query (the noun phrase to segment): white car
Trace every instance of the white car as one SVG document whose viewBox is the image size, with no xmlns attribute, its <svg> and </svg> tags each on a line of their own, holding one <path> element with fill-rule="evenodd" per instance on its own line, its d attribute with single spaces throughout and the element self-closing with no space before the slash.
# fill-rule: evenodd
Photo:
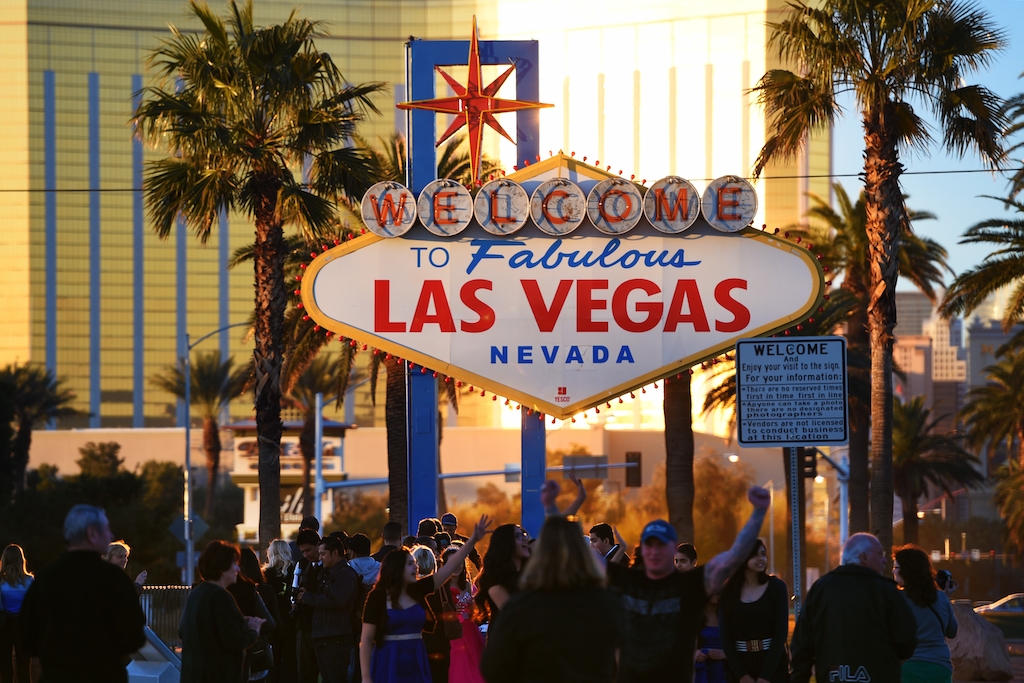
<svg viewBox="0 0 1024 683">
<path fill-rule="evenodd" d="M 1016 593 L 1007 596 L 997 601 L 984 605 L 975 608 L 975 612 L 980 613 L 991 612 L 1024 613 L 1024 593 Z"/>
</svg>

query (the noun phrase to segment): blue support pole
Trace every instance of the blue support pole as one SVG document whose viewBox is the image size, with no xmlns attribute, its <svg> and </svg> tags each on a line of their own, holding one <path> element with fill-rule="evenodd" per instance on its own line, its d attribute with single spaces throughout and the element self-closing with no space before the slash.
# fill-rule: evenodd
<svg viewBox="0 0 1024 683">
<path fill-rule="evenodd" d="M 438 504 L 437 499 L 439 464 L 437 381 L 431 373 L 422 373 L 417 370 L 407 372 L 407 415 L 409 491 L 409 531 L 416 529 L 420 519 L 437 516 Z"/>
<path fill-rule="evenodd" d="M 531 536 L 536 537 L 544 521 L 544 513 L 540 498 L 540 492 L 546 477 L 546 431 L 543 414 L 535 412 L 530 414 L 525 410 L 521 410 L 522 424 L 521 430 L 522 448 L 521 494 L 522 514 L 521 525 Z"/>
</svg>

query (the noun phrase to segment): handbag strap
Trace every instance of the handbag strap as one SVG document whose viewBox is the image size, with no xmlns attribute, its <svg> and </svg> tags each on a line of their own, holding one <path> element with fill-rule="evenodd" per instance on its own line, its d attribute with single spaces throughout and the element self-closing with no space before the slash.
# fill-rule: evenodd
<svg viewBox="0 0 1024 683">
<path fill-rule="evenodd" d="M 929 604 L 929 608 L 939 622 L 940 626 L 940 630 L 945 637 L 946 626 L 942 619 L 936 610 L 934 604 Z"/>
</svg>

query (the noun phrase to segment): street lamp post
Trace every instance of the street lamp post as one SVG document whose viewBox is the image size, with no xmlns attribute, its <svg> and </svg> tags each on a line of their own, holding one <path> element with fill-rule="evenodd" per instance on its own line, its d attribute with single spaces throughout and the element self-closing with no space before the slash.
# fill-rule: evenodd
<svg viewBox="0 0 1024 683">
<path fill-rule="evenodd" d="M 185 345 L 186 353 L 183 362 L 184 366 L 185 440 L 184 486 L 183 497 L 183 517 L 184 527 L 183 534 L 185 541 L 185 584 L 191 586 L 194 582 L 195 555 L 194 546 L 191 462 L 191 370 L 190 355 L 193 348 L 210 337 L 225 330 L 249 324 L 248 322 L 241 322 L 219 328 L 190 343 L 190 335 L 185 331 Z M 210 487 L 208 482 L 208 492 Z"/>
</svg>

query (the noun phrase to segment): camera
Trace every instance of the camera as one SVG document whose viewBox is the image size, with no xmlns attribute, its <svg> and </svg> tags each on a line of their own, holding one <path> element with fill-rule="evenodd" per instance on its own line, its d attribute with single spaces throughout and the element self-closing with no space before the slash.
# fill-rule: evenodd
<svg viewBox="0 0 1024 683">
<path fill-rule="evenodd" d="M 950 571 L 945 569 L 936 571 L 935 580 L 940 590 L 946 590 L 947 586 L 952 582 L 952 576 Z"/>
</svg>

